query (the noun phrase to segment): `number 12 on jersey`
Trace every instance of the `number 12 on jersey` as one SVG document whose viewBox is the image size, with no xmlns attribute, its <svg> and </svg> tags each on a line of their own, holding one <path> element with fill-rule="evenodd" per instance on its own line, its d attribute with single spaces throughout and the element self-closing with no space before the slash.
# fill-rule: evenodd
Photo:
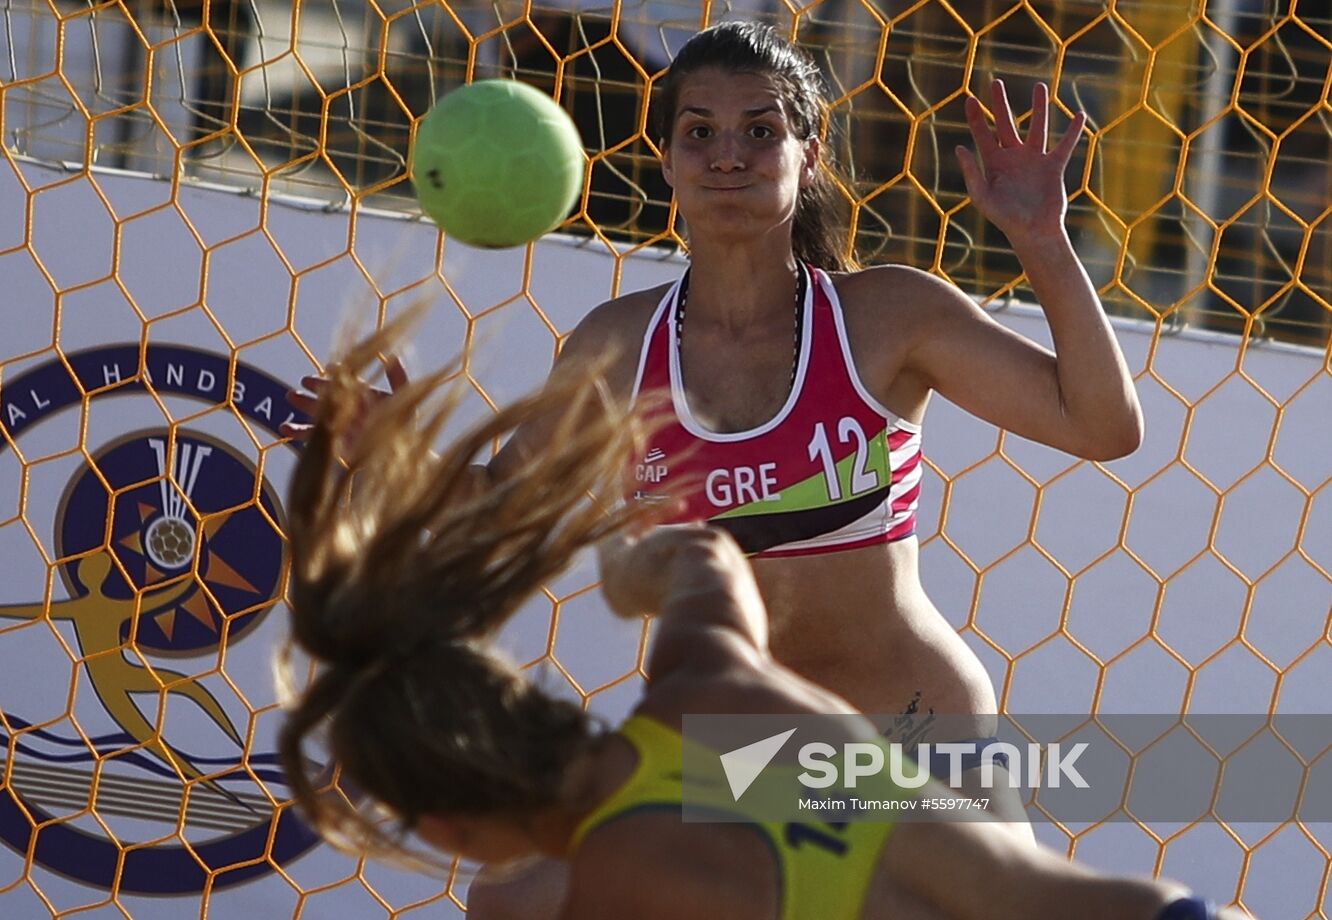
<svg viewBox="0 0 1332 920">
<path fill-rule="evenodd" d="M 880 477 L 878 471 L 870 467 L 870 447 L 864 431 L 854 417 L 845 416 L 837 423 L 837 441 L 843 445 L 855 442 L 855 455 L 851 467 L 850 491 L 849 498 L 872 491 L 880 486 Z M 840 501 L 843 497 L 842 483 L 833 455 L 828 433 L 824 423 L 820 422 L 815 425 L 812 438 L 808 445 L 809 459 L 822 464 L 828 496 L 831 501 Z"/>
</svg>

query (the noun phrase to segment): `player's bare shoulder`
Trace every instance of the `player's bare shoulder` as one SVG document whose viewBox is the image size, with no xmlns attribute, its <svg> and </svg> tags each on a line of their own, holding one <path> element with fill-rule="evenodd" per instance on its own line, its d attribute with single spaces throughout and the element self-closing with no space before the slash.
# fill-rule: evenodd
<svg viewBox="0 0 1332 920">
<path fill-rule="evenodd" d="M 650 321 L 670 285 L 664 285 L 632 292 L 601 303 L 586 315 L 564 341 L 561 351 L 561 364 L 580 364 L 603 361 L 611 362 L 605 372 L 608 381 L 617 392 L 627 393 L 632 388 L 643 343 Z"/>
<path fill-rule="evenodd" d="M 924 389 L 916 382 L 903 379 L 902 373 L 917 342 L 930 335 L 933 323 L 945 301 L 959 295 L 948 282 L 906 265 L 890 264 L 831 276 L 842 309 L 849 346 L 857 372 L 880 401 L 910 415 L 923 410 Z"/>
<path fill-rule="evenodd" d="M 904 264 L 884 264 L 853 272 L 831 274 L 853 338 L 859 326 L 891 326 L 900 334 L 924 319 L 943 302 L 955 298 L 959 293 L 949 282 L 928 272 Z"/>
</svg>

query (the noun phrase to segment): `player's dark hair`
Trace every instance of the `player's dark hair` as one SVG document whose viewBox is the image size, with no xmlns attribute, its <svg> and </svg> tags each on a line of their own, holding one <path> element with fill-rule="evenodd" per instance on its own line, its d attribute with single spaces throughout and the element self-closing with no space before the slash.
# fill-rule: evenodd
<svg viewBox="0 0 1332 920">
<path fill-rule="evenodd" d="M 450 441 L 451 446 L 437 458 L 431 450 L 462 396 L 462 382 L 445 388 L 446 371 L 399 390 L 372 413 L 344 459 L 337 452 L 365 410 L 361 376 L 403 331 L 400 321 L 360 344 L 330 369 L 312 434 L 294 473 L 289 504 L 291 548 L 291 641 L 279 658 L 279 676 L 290 711 L 279 735 L 279 752 L 295 801 L 325 838 L 348 849 L 401 855 L 400 832 L 363 803 L 379 804 L 407 828 L 426 814 L 479 815 L 528 810 L 556 804 L 567 766 L 599 737 L 580 705 L 545 694 L 487 646 L 494 633 L 543 583 L 567 566 L 574 554 L 643 514 L 636 502 L 610 512 L 595 496 L 619 495 L 622 472 L 638 439 L 639 426 L 627 408 L 611 403 L 597 373 L 553 378 L 544 390 L 499 411 Z M 471 464 L 524 421 L 552 415 L 560 419 L 539 459 L 503 482 L 491 483 Z M 305 738 L 327 727 L 327 746 L 348 785 L 304 755 Z M 314 658 L 313 679 L 298 689 L 292 645 Z"/>
<path fill-rule="evenodd" d="M 817 64 L 805 50 L 785 39 L 769 25 L 745 21 L 729 21 L 697 33 L 679 50 L 658 86 L 653 104 L 654 130 L 663 149 L 669 144 L 677 114 L 679 92 L 687 76 L 707 67 L 734 73 L 756 73 L 772 77 L 780 87 L 787 117 L 802 142 L 827 131 L 829 108 L 824 83 Z M 800 191 L 791 237 L 796 258 L 831 271 L 850 271 L 860 268 L 850 240 L 845 212 L 846 198 L 838 186 L 849 189 L 851 184 L 836 163 L 828 143 L 822 145 L 820 166 L 812 183 Z"/>
</svg>

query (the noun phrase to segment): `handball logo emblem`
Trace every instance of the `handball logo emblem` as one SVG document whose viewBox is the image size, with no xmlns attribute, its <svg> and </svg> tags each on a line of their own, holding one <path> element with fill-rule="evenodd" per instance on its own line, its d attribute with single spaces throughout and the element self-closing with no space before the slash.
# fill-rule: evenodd
<svg viewBox="0 0 1332 920">
<path fill-rule="evenodd" d="M 281 508 L 263 469 L 229 441 L 192 424 L 133 430 L 98 446 L 88 434 L 84 457 L 68 478 L 54 513 L 52 544 L 64 590 L 22 598 L 0 584 L 0 630 L 43 619 L 69 642 L 78 682 L 72 695 L 70 666 L 33 665 L 34 688 L 6 687 L 0 703 L 0 777 L 0 842 L 53 872 L 124 893 L 187 894 L 249 880 L 311 849 L 317 839 L 288 809 L 274 810 L 286 790 L 273 752 L 261 750 L 252 717 L 264 703 L 244 700 L 233 689 L 240 673 L 267 673 L 271 647 L 243 644 L 282 595 L 286 559 Z M 9 442 L 22 451 L 27 430 L 63 410 L 106 398 L 148 393 L 133 373 L 140 366 L 139 346 L 112 346 L 45 363 L 8 381 L 0 392 L 0 421 Z M 156 398 L 205 399 L 237 412 L 275 438 L 288 414 L 280 381 L 220 356 L 183 346 L 149 347 L 146 368 Z M 53 718 L 51 699 L 67 697 L 65 716 Z"/>
<path fill-rule="evenodd" d="M 142 593 L 136 642 L 140 648 L 175 654 L 215 653 L 222 642 L 222 627 L 228 626 L 227 644 L 235 643 L 278 596 L 284 543 L 271 522 L 280 522 L 280 509 L 267 482 L 254 503 L 255 471 L 223 443 L 207 435 L 180 429 L 171 445 L 166 432 L 137 432 L 98 451 L 71 483 L 57 516 L 58 552 L 67 562 L 60 571 L 73 596 L 92 591 L 110 604 L 125 605 L 117 643 L 127 641 L 134 597 Z M 110 567 L 86 555 L 103 546 L 110 523 Z M 103 581 L 81 577 L 90 568 L 107 570 Z M 190 574 L 197 555 L 197 576 L 184 580 L 180 576 Z"/>
<path fill-rule="evenodd" d="M 149 556 L 158 565 L 168 569 L 179 569 L 188 563 L 194 553 L 195 531 L 184 518 L 185 498 L 192 497 L 202 461 L 212 452 L 213 447 L 185 442 L 180 449 L 180 467 L 177 471 L 176 482 L 181 483 L 180 491 L 169 487 L 167 478 L 166 443 L 162 438 L 149 438 L 148 443 L 156 455 L 158 472 L 163 478 L 161 482 L 163 516 L 156 518 L 147 529 L 145 544 Z"/>
</svg>

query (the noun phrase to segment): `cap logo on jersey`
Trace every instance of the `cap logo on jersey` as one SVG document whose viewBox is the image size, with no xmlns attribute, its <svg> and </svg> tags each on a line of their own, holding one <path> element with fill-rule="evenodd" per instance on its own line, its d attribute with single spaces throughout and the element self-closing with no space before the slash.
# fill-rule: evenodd
<svg viewBox="0 0 1332 920">
<path fill-rule="evenodd" d="M 661 448 L 653 448 L 647 454 L 643 463 L 635 465 L 635 477 L 638 482 L 655 484 L 663 482 L 669 474 L 669 468 L 664 462 L 667 456 Z"/>
</svg>

